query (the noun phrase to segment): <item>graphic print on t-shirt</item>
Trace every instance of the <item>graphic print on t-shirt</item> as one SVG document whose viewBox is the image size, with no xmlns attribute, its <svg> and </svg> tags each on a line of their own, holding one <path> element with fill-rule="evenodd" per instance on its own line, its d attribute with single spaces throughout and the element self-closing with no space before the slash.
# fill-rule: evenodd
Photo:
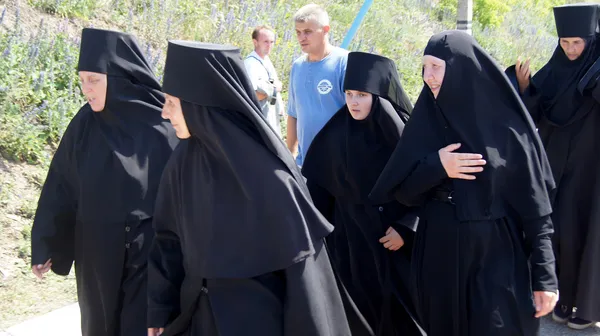
<svg viewBox="0 0 600 336">
<path fill-rule="evenodd" d="M 317 88 L 318 92 L 323 95 L 328 94 L 333 89 L 333 85 L 332 84 L 329 80 L 325 79 L 323 79 L 318 83 Z"/>
</svg>

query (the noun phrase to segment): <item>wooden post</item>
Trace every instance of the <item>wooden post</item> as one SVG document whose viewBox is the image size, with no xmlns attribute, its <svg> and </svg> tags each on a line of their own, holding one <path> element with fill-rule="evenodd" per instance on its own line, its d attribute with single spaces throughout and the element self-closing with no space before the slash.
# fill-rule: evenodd
<svg viewBox="0 0 600 336">
<path fill-rule="evenodd" d="M 464 31 L 472 36 L 472 29 L 473 7 L 473 0 L 458 0 L 457 21 L 457 29 Z"/>
</svg>

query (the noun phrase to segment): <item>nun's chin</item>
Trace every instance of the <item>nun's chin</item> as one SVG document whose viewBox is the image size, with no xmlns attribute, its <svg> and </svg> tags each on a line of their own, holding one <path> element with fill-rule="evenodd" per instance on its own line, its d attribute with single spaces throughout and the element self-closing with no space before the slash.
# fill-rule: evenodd
<svg viewBox="0 0 600 336">
<path fill-rule="evenodd" d="M 90 104 L 90 106 L 93 112 L 94 112 L 98 113 L 103 111 L 104 110 L 104 106 L 94 105 Z"/>
<path fill-rule="evenodd" d="M 353 119 L 358 120 L 358 121 L 363 120 L 367 118 L 370 112 L 371 111 L 365 112 L 356 112 L 350 111 L 350 113 Z"/>
<path fill-rule="evenodd" d="M 191 137 L 191 134 L 188 132 L 183 131 L 181 130 L 175 129 L 176 136 L 180 139 L 187 139 Z"/>
</svg>

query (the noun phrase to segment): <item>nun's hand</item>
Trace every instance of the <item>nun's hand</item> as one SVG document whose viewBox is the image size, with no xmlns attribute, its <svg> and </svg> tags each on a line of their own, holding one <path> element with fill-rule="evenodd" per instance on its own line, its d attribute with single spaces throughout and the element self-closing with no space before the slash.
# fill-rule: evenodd
<svg viewBox="0 0 600 336">
<path fill-rule="evenodd" d="M 530 77 L 531 73 L 530 66 L 530 59 L 527 59 L 523 64 L 518 57 L 515 68 L 517 79 L 519 87 L 521 94 L 523 94 L 530 84 Z"/>
<path fill-rule="evenodd" d="M 164 332 L 164 328 L 149 328 L 148 331 L 148 336 L 158 336 L 162 334 Z"/>
<path fill-rule="evenodd" d="M 34 274 L 38 279 L 43 279 L 43 275 L 48 272 L 51 268 L 52 264 L 51 259 L 48 259 L 46 263 L 42 265 L 43 264 L 33 265 L 32 267 L 32 271 Z"/>
<path fill-rule="evenodd" d="M 392 251 L 395 251 L 399 249 L 404 245 L 404 241 L 402 237 L 401 237 L 399 233 L 391 227 L 389 227 L 386 232 L 386 236 L 383 237 L 378 241 L 383 244 L 384 247 Z"/>
<path fill-rule="evenodd" d="M 452 178 L 470 180 L 475 180 L 476 178 L 472 173 L 478 173 L 483 171 L 483 167 L 486 163 L 486 161 L 482 159 L 482 155 L 470 153 L 454 153 L 454 151 L 460 148 L 461 144 L 452 144 L 439 150 L 440 160 L 449 178 Z"/>
<path fill-rule="evenodd" d="M 536 311 L 535 317 L 538 318 L 542 317 L 552 312 L 558 300 L 558 294 L 553 292 L 541 291 L 534 291 L 534 299 Z"/>
</svg>

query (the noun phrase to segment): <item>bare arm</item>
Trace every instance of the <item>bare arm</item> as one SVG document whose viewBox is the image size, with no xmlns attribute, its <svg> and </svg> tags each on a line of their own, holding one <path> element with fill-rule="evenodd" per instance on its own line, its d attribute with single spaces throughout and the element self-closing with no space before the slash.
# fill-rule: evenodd
<svg viewBox="0 0 600 336">
<path fill-rule="evenodd" d="M 297 154 L 298 147 L 297 128 L 297 119 L 288 115 L 287 120 L 287 136 L 286 140 L 288 148 L 295 158 Z"/>
<path fill-rule="evenodd" d="M 267 95 L 261 91 L 259 90 L 254 91 L 256 92 L 257 97 L 259 101 L 261 101 L 267 98 Z"/>
</svg>

